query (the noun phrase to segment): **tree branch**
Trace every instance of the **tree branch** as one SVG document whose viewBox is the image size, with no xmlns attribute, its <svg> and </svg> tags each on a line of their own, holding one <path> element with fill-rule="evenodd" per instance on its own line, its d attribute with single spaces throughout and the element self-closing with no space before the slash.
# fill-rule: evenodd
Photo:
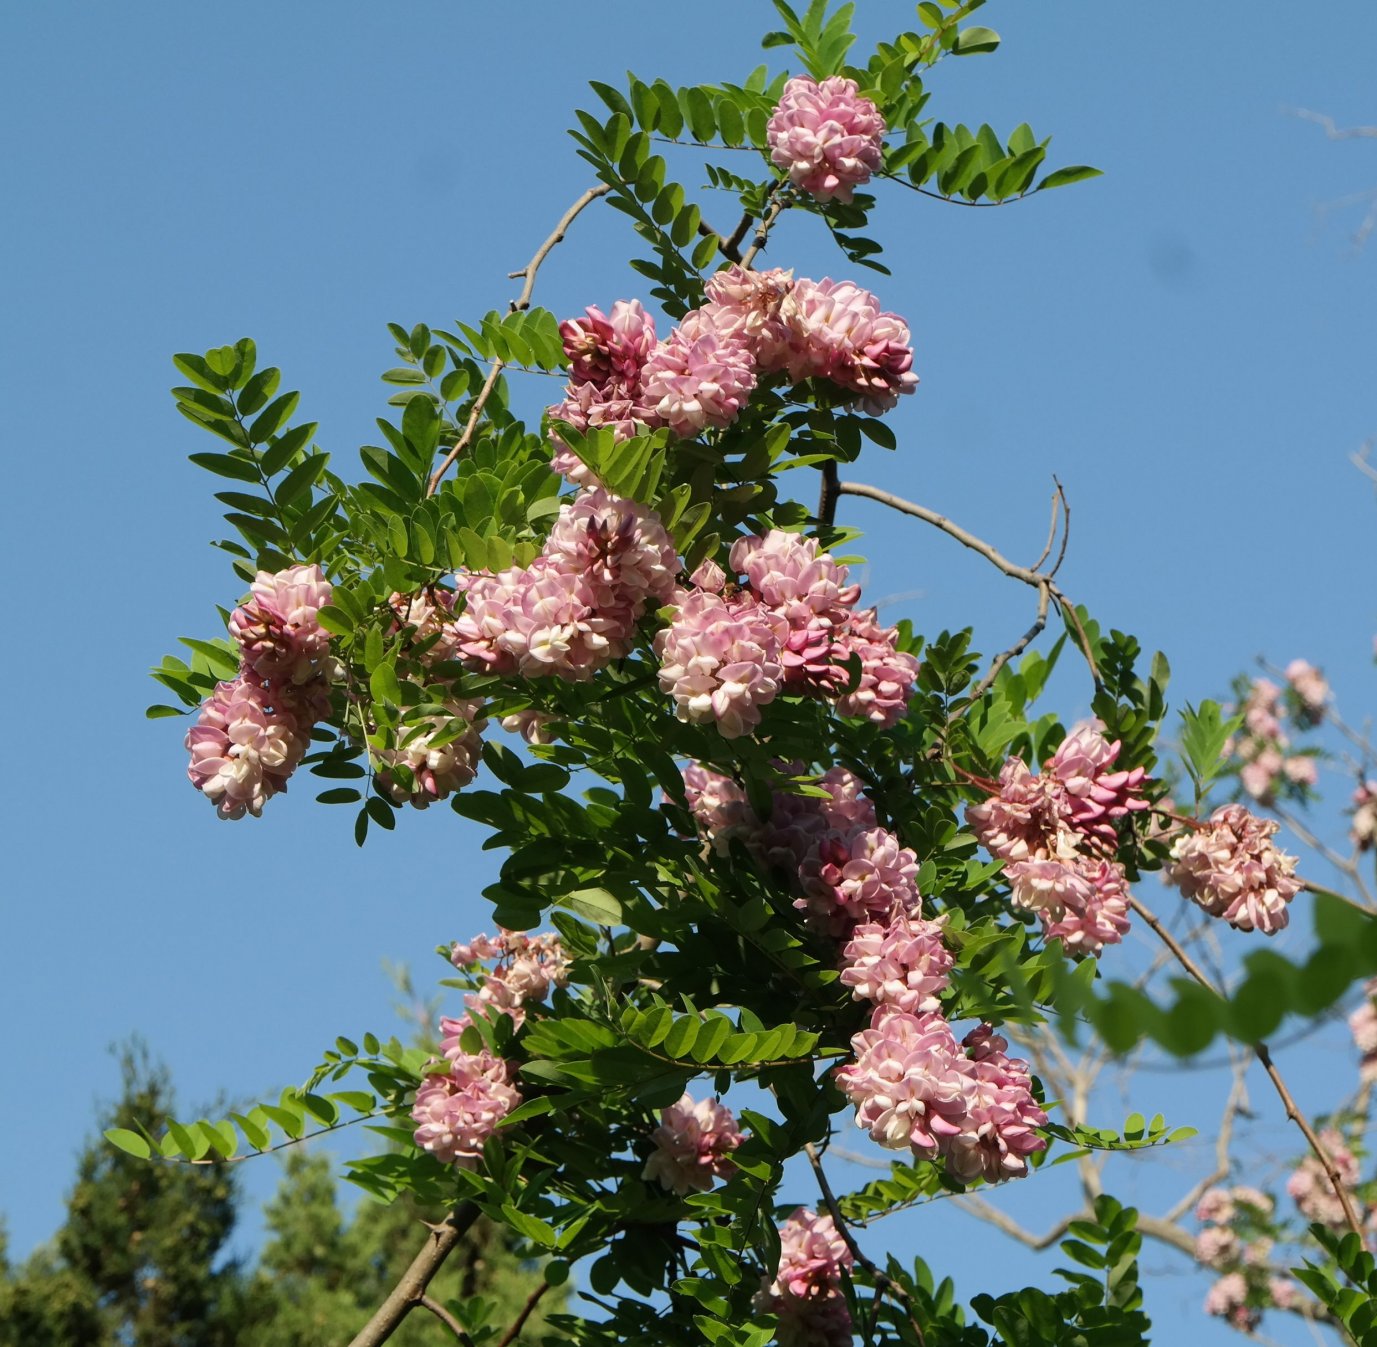
<svg viewBox="0 0 1377 1347">
<path fill-rule="evenodd" d="M 1296 1103 L 1278 1069 L 1272 1061 L 1267 1043 L 1260 1041 L 1250 1046 L 1268 1076 L 1284 1107 L 1288 1118 L 1298 1126 L 1314 1154 L 1319 1160 L 1343 1209 L 1349 1226 L 1361 1239 L 1363 1235 L 1362 1226 L 1350 1196 L 1335 1165 L 1306 1116 Z M 1151 911 L 1134 896 L 1128 900 L 1132 908 L 1169 948 L 1185 970 L 1200 984 L 1217 995 L 1223 995 Z"/>
<path fill-rule="evenodd" d="M 834 1225 L 854 1259 L 871 1277 L 879 1296 L 890 1291 L 903 1305 L 920 1345 L 925 1343 L 925 1335 L 916 1318 L 908 1290 L 875 1265 L 859 1246 L 842 1215 L 814 1144 L 810 1142 L 805 1145 L 805 1151 L 817 1180 L 820 1192 Z"/>
<path fill-rule="evenodd" d="M 612 189 L 606 184 L 600 184 L 586 190 L 566 211 L 552 232 L 541 245 L 526 266 L 509 274 L 509 279 L 524 278 L 524 284 L 518 297 L 509 304 L 509 311 L 513 313 L 528 310 L 539 268 L 555 246 L 562 241 L 569 226 L 586 207 Z M 469 446 L 476 432 L 484 409 L 505 366 L 504 360 L 495 359 L 483 385 L 475 399 L 463 430 L 450 451 L 431 475 L 426 494 L 433 496 L 445 474 Z"/>
<path fill-rule="evenodd" d="M 422 1295 L 418 1303 L 442 1322 L 453 1334 L 458 1341 L 466 1347 L 474 1347 L 473 1341 L 455 1317 L 440 1303 L 428 1295 Z"/>
<path fill-rule="evenodd" d="M 350 1342 L 349 1347 L 376 1347 L 389 1339 L 409 1312 L 427 1299 L 426 1292 L 429 1284 L 444 1262 L 479 1216 L 479 1210 L 474 1204 L 465 1202 L 456 1207 L 439 1225 L 430 1228 L 424 1245 L 392 1290 L 364 1327 Z"/>
<path fill-rule="evenodd" d="M 550 1288 L 550 1282 L 543 1281 L 531 1292 L 517 1317 L 497 1345 L 497 1347 L 509 1347 L 517 1337 L 536 1308 L 541 1298 Z"/>
<path fill-rule="evenodd" d="M 773 198 L 756 231 L 750 246 L 741 258 L 741 267 L 749 270 L 754 260 L 765 247 L 769 233 L 780 215 L 790 204 L 787 195 L 779 192 L 784 180 L 780 180 L 770 190 L 766 199 Z"/>
</svg>

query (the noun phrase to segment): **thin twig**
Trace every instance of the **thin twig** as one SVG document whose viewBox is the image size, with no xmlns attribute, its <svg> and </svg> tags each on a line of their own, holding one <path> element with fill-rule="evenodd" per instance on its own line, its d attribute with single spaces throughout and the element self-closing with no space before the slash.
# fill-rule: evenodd
<svg viewBox="0 0 1377 1347">
<path fill-rule="evenodd" d="M 953 1197 L 954 1204 L 977 1218 L 994 1226 L 1005 1234 L 1034 1251 L 1044 1250 L 1060 1240 L 1074 1221 L 1093 1218 L 1093 1213 L 1087 1210 L 1065 1216 L 1042 1235 L 1037 1235 L 1021 1226 L 1017 1221 L 982 1198 L 973 1194 L 966 1194 Z"/>
<path fill-rule="evenodd" d="M 509 304 L 511 313 L 526 311 L 529 307 L 538 271 L 547 256 L 564 237 L 572 222 L 587 206 L 611 190 L 609 184 L 600 184 L 586 190 L 565 212 L 552 232 L 541 245 L 526 266 L 509 274 L 510 279 L 524 278 L 524 284 L 518 297 Z M 430 477 L 427 489 L 428 497 L 436 492 L 445 474 L 469 446 L 475 434 L 487 402 L 490 398 L 506 363 L 496 358 L 483 385 L 475 399 L 465 426 L 452 448 Z"/>
<path fill-rule="evenodd" d="M 1377 138 L 1377 125 L 1365 125 L 1339 129 L 1333 117 L 1307 109 L 1297 108 L 1285 109 L 1298 118 L 1309 121 L 1321 126 L 1330 140 L 1342 140 L 1356 138 Z"/>
<path fill-rule="evenodd" d="M 1011 561 L 991 545 L 937 512 L 877 487 L 844 480 L 838 487 L 839 494 L 867 498 L 927 522 L 982 556 L 1003 573 L 1033 587 L 1046 586 L 1050 596 L 1076 634 L 1082 652 L 1097 684 L 1102 681 L 1088 636 L 1073 604 L 1053 581 L 1050 576 Z"/>
<path fill-rule="evenodd" d="M 887 179 L 910 191 L 949 204 L 971 208 L 994 208 L 1011 204 L 1023 199 L 1024 194 L 997 201 L 972 201 L 949 196 L 920 187 L 893 173 L 882 172 L 874 176 Z"/>
<path fill-rule="evenodd" d="M 443 1323 L 465 1347 L 474 1347 L 473 1341 L 456 1318 L 441 1304 L 429 1295 L 422 1295 L 419 1301 L 420 1305 L 431 1313 Z"/>
<path fill-rule="evenodd" d="M 840 494 L 840 485 L 836 460 L 827 458 L 820 466 L 821 484 L 817 515 L 819 523 L 827 529 L 833 526 Z"/>
<path fill-rule="evenodd" d="M 908 1289 L 874 1264 L 859 1246 L 843 1217 L 822 1165 L 820 1157 L 814 1144 L 809 1142 L 804 1147 L 818 1183 L 820 1192 L 834 1225 L 854 1259 L 871 1277 L 878 1295 L 890 1292 L 903 1303 L 910 1323 L 921 1346 L 926 1340 L 922 1329 L 916 1318 Z"/>
<path fill-rule="evenodd" d="M 1300 1109 L 1272 1059 L 1267 1044 L 1261 1041 L 1250 1045 L 1282 1102 L 1288 1118 L 1296 1124 L 1320 1162 L 1343 1209 L 1350 1228 L 1362 1239 L 1362 1226 L 1349 1195 L 1336 1166 L 1324 1147 L 1305 1114 Z M 1129 897 L 1130 906 L 1167 946 L 1187 973 L 1208 990 L 1220 996 L 1216 987 L 1154 914 L 1135 897 Z"/>
<path fill-rule="evenodd" d="M 389 1339 L 411 1309 L 423 1302 L 429 1284 L 444 1262 L 479 1216 L 479 1210 L 474 1204 L 465 1202 L 456 1207 L 439 1225 L 430 1227 L 425 1244 L 381 1305 L 351 1342 L 348 1347 L 376 1347 Z"/>
<path fill-rule="evenodd" d="M 778 183 L 770 191 L 769 195 L 774 197 L 755 232 L 751 245 L 742 257 L 740 265 L 749 270 L 757 255 L 765 248 L 769 233 L 780 215 L 790 204 L 787 194 L 778 193 L 778 188 L 783 183 Z"/>
<path fill-rule="evenodd" d="M 1061 495 L 1059 484 L 1053 491 L 1051 506 L 1051 517 L 1047 541 L 1039 557 L 1033 564 L 1031 569 L 1038 571 L 1051 552 L 1056 537 L 1060 514 Z"/>
<path fill-rule="evenodd" d="M 514 1322 L 500 1340 L 497 1347 L 509 1347 L 518 1336 L 538 1304 L 541 1298 L 550 1288 L 551 1283 L 543 1281 L 530 1294 Z"/>
<path fill-rule="evenodd" d="M 1023 635 L 1013 645 L 996 656 L 986 674 L 975 686 L 969 695 L 968 706 L 976 703 L 993 684 L 1002 668 L 1012 659 L 1016 658 L 1044 631 L 1048 618 L 1050 599 L 1050 582 L 1039 585 L 1039 598 L 1037 614 L 1033 623 Z"/>
</svg>

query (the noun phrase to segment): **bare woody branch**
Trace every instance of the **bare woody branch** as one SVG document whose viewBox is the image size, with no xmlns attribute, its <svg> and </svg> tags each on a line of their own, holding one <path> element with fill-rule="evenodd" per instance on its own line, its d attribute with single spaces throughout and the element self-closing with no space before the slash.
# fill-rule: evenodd
<svg viewBox="0 0 1377 1347">
<path fill-rule="evenodd" d="M 525 278 L 521 293 L 509 305 L 510 313 L 522 312 L 529 308 L 537 274 L 546 257 L 563 239 L 570 225 L 585 208 L 611 190 L 608 184 L 600 184 L 586 190 L 565 212 L 551 233 L 541 245 L 526 266 L 509 274 L 510 279 Z M 465 425 L 453 447 L 432 474 L 427 489 L 427 495 L 434 495 L 447 470 L 461 457 L 474 438 L 484 410 L 505 367 L 505 361 L 495 359 L 484 384 L 475 398 Z"/>
<path fill-rule="evenodd" d="M 462 1203 L 439 1224 L 430 1228 L 424 1245 L 382 1304 L 350 1343 L 348 1347 L 374 1347 L 387 1341 L 412 1309 L 429 1299 L 426 1293 L 432 1279 L 478 1217 L 478 1208 L 471 1203 Z"/>
</svg>

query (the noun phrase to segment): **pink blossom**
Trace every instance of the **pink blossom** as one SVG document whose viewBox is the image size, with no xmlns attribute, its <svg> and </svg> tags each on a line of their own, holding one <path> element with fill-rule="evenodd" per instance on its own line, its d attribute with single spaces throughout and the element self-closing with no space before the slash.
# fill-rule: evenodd
<svg viewBox="0 0 1377 1347">
<path fill-rule="evenodd" d="M 706 302 L 699 312 L 703 320 L 721 335 L 740 339 L 752 354 L 760 371 L 776 372 L 786 365 L 789 334 L 780 317 L 781 303 L 794 286 L 792 272 L 777 269 L 754 271 L 733 265 L 718 272 L 705 283 Z"/>
<path fill-rule="evenodd" d="M 781 305 L 781 318 L 789 334 L 788 375 L 796 382 L 809 378 L 823 378 L 857 395 L 857 406 L 875 416 L 893 408 L 901 395 L 913 392 L 919 380 L 912 370 L 913 356 L 909 328 L 898 315 L 881 310 L 876 296 L 851 282 L 835 282 L 828 278 L 818 282 L 799 279 Z"/>
<path fill-rule="evenodd" d="M 457 637 L 452 625 L 455 594 L 451 591 L 435 585 L 411 594 L 392 593 L 387 602 L 397 616 L 393 630 L 407 632 L 409 645 L 417 649 L 426 664 L 456 659 L 458 651 Z"/>
<path fill-rule="evenodd" d="M 1223 1225 L 1230 1224 L 1235 1214 L 1235 1201 L 1229 1190 L 1218 1187 L 1212 1187 L 1203 1194 L 1196 1205 L 1195 1212 L 1196 1219 L 1202 1222 Z"/>
<path fill-rule="evenodd" d="M 1078 857 L 1075 863 L 1078 872 L 1089 888 L 1088 898 L 1080 887 L 1069 893 L 1060 916 L 1054 917 L 1042 912 L 1044 932 L 1048 939 L 1059 938 L 1069 951 L 1099 956 L 1105 946 L 1120 943 L 1129 928 L 1129 897 L 1124 870 L 1117 862 L 1103 859 L 1094 860 Z"/>
<path fill-rule="evenodd" d="M 318 565 L 297 565 L 277 573 L 259 571 L 251 587 L 252 597 L 230 615 L 229 632 L 241 649 L 245 666 L 261 679 L 301 684 L 323 673 L 329 653 L 329 633 L 318 623 L 317 610 L 329 603 L 333 589 Z"/>
<path fill-rule="evenodd" d="M 1310 725 L 1318 724 L 1323 718 L 1331 694 L 1329 684 L 1320 670 L 1303 659 L 1294 659 L 1285 668 L 1285 676 L 1300 705 L 1300 719 L 1303 724 Z"/>
<path fill-rule="evenodd" d="M 759 822 L 748 801 L 745 790 L 729 777 L 693 762 L 682 770 L 688 806 L 700 828 L 718 855 L 728 855 L 733 838 L 749 842 L 759 829 Z"/>
<path fill-rule="evenodd" d="M 853 1256 L 829 1215 L 798 1207 L 780 1229 L 780 1256 L 775 1279 L 767 1285 L 767 1294 L 777 1297 L 793 1297 L 800 1300 L 820 1298 L 840 1289 L 842 1270 L 849 1272 L 853 1266 Z"/>
<path fill-rule="evenodd" d="M 1069 911 L 1086 910 L 1094 900 L 1094 890 L 1085 864 L 1074 856 L 1069 860 L 1052 859 L 1022 861 L 1006 864 L 1005 876 L 1010 886 L 1010 901 L 1014 906 L 1038 913 L 1048 921 L 1059 921 Z"/>
<path fill-rule="evenodd" d="M 1344 1207 L 1324 1167 L 1315 1155 L 1309 1154 L 1302 1159 L 1287 1181 L 1287 1191 L 1306 1220 L 1326 1225 L 1334 1229 L 1342 1229 L 1348 1224 Z M 1358 1162 L 1341 1134 L 1332 1127 L 1320 1132 L 1319 1139 L 1336 1172 L 1343 1187 L 1351 1193 L 1359 1178 Z"/>
<path fill-rule="evenodd" d="M 1373 1002 L 1377 994 L 1377 980 L 1372 980 L 1365 984 L 1363 1001 L 1349 1017 L 1348 1022 L 1356 1046 L 1363 1055 L 1377 1053 L 1377 1005 Z"/>
<path fill-rule="evenodd" d="M 1063 839 L 1070 828 L 1071 805 L 1064 783 L 1054 775 L 1034 776 L 1020 758 L 1011 757 L 1003 764 L 998 781 L 998 792 L 979 804 L 967 805 L 965 815 L 967 823 L 978 840 L 993 857 L 1006 861 L 1047 860 L 1070 849 L 1073 844 Z"/>
<path fill-rule="evenodd" d="M 518 1028 L 524 1021 L 526 1003 L 544 1001 L 553 987 L 565 986 L 569 960 L 558 936 L 548 933 L 533 936 L 520 932 L 501 929 L 496 939 L 481 934 L 468 942 L 454 942 L 449 956 L 456 967 L 470 969 L 481 961 L 495 961 L 495 967 L 487 970 L 477 990 L 464 997 L 469 1012 L 486 1015 L 491 1009 L 509 1015 Z M 458 1037 L 442 1041 L 442 1049 L 447 1056 L 457 1049 Z M 460 1026 L 449 1032 L 458 1035 L 468 1016 L 463 1020 L 442 1022 L 442 1030 L 447 1025 Z"/>
<path fill-rule="evenodd" d="M 900 909 L 891 916 L 888 923 L 872 922 L 855 925 L 842 952 L 844 962 L 840 981 L 852 989 L 853 998 L 894 1006 L 911 1014 L 939 1009 L 939 996 L 947 988 L 954 957 L 942 941 L 942 922 L 922 920 Z"/>
<path fill-rule="evenodd" d="M 918 864 L 915 852 L 901 845 L 897 837 L 881 826 L 848 834 L 834 832 L 822 841 L 815 852 L 799 869 L 803 895 L 793 903 L 824 928 L 838 934 L 854 923 L 875 915 L 888 916 L 892 911 L 916 908 L 919 898 L 916 882 Z"/>
<path fill-rule="evenodd" d="M 1270 1265 L 1275 1243 L 1273 1239 L 1263 1235 L 1251 1241 L 1243 1249 L 1242 1260 L 1245 1266 L 1250 1267 L 1265 1268 Z"/>
<path fill-rule="evenodd" d="M 1313 787 L 1318 784 L 1318 769 L 1315 757 L 1311 755 L 1295 755 L 1284 760 L 1283 773 L 1292 784 Z"/>
<path fill-rule="evenodd" d="M 905 715 L 917 681 L 920 665 L 916 657 L 897 648 L 898 628 L 880 626 L 873 610 L 850 614 L 837 633 L 831 653 L 839 684 L 844 688 L 849 674 L 848 662 L 854 657 L 860 662 L 860 677 L 855 688 L 837 697 L 837 710 L 842 715 L 868 719 L 885 728 L 893 725 Z"/>
<path fill-rule="evenodd" d="M 719 594 L 725 589 L 727 577 L 721 566 L 709 556 L 701 562 L 689 578 L 692 587 Z"/>
<path fill-rule="evenodd" d="M 715 723 L 723 738 L 737 738 L 752 731 L 759 723 L 762 708 L 776 697 L 781 683 L 780 646 L 787 634 L 787 623 L 746 593 L 729 601 L 716 594 L 696 590 L 680 592 L 671 623 L 654 637 L 655 652 L 660 661 L 660 688 L 673 697 L 677 718 L 694 724 Z"/>
<path fill-rule="evenodd" d="M 1270 1195 L 1254 1187 L 1243 1185 L 1237 1185 L 1230 1190 L 1228 1195 L 1236 1205 L 1250 1208 L 1260 1215 L 1269 1216 L 1273 1211 L 1276 1204 Z M 1205 1219 L 1222 1219 L 1220 1218 L 1201 1218 Z"/>
<path fill-rule="evenodd" d="M 1255 678 L 1243 707 L 1244 723 L 1249 733 L 1258 738 L 1285 741 L 1279 716 L 1280 689 L 1267 678 Z"/>
<path fill-rule="evenodd" d="M 908 1146 L 919 1159 L 935 1159 L 951 1139 L 960 1135 L 965 1121 L 970 1064 L 959 1050 L 946 1019 L 934 1011 L 916 1015 L 882 1004 L 874 1013 L 870 1027 L 853 1036 L 851 1044 L 856 1060 L 836 1071 L 836 1083 L 856 1107 L 856 1121 L 878 1143 L 894 1150 Z"/>
<path fill-rule="evenodd" d="M 675 546 L 658 515 L 651 508 L 597 489 L 584 491 L 561 509 L 543 548 L 543 556 L 561 571 L 578 575 L 587 588 L 592 605 L 603 619 L 615 620 L 613 634 L 618 651 L 623 654 L 634 634 L 634 625 L 647 611 L 671 600 L 679 567 Z"/>
<path fill-rule="evenodd" d="M 1027 1062 L 1006 1056 L 1007 1040 L 995 1033 L 990 1025 L 982 1024 L 962 1041 L 970 1057 L 969 1080 L 965 1095 L 965 1112 L 959 1133 L 945 1143 L 948 1170 L 966 1183 L 980 1176 L 991 1183 L 1028 1174 L 1027 1156 L 1045 1149 L 1046 1141 L 1035 1130 L 1047 1125 L 1047 1116 L 1033 1097 Z"/>
<path fill-rule="evenodd" d="M 1228 1319 L 1235 1327 L 1251 1332 L 1261 1320 L 1260 1312 L 1246 1304 L 1248 1292 L 1247 1282 L 1240 1272 L 1228 1273 L 1216 1281 L 1207 1294 L 1204 1304 L 1205 1313 Z"/>
<path fill-rule="evenodd" d="M 696 1101 L 686 1093 L 677 1102 L 661 1111 L 661 1125 L 650 1134 L 654 1147 L 641 1176 L 658 1181 L 664 1188 L 681 1195 L 696 1191 L 709 1191 L 715 1178 L 729 1178 L 737 1170 L 729 1155 L 741 1144 L 743 1136 L 731 1111 L 711 1097 Z"/>
<path fill-rule="evenodd" d="M 1363 851 L 1371 848 L 1377 838 L 1377 779 L 1369 779 L 1360 783 L 1352 797 L 1352 814 L 1350 830 L 1350 837 L 1356 849 Z"/>
<path fill-rule="evenodd" d="M 618 300 L 613 305 L 610 317 L 594 306 L 587 307 L 584 317 L 566 320 L 558 326 L 570 367 L 570 383 L 591 384 L 600 389 L 615 385 L 634 386 L 646 361 L 656 344 L 655 321 L 644 309 L 638 300 Z"/>
<path fill-rule="evenodd" d="M 1270 935 L 1283 928 L 1288 922 L 1287 905 L 1303 885 L 1295 876 L 1296 859 L 1274 848 L 1269 839 L 1278 829 L 1276 822 L 1259 819 L 1237 803 L 1215 809 L 1204 829 L 1187 833 L 1174 845 L 1167 879 L 1213 916 L 1221 917 L 1240 930 L 1259 929 Z"/>
<path fill-rule="evenodd" d="M 1218 1269 L 1237 1261 L 1239 1250 L 1238 1240 L 1233 1231 L 1226 1226 L 1212 1225 L 1201 1230 L 1196 1236 L 1194 1250 L 1196 1260 L 1205 1266 Z"/>
<path fill-rule="evenodd" d="M 756 382 L 755 360 L 742 339 L 719 332 L 692 312 L 649 357 L 643 370 L 640 400 L 650 422 L 665 426 L 682 438 L 693 438 L 707 429 L 728 427 L 738 416 Z"/>
<path fill-rule="evenodd" d="M 643 411 L 632 395 L 636 390 L 629 390 L 615 383 L 603 389 L 591 382 L 567 387 L 563 401 L 546 409 L 549 420 L 566 422 L 579 431 L 605 427 L 610 428 L 618 441 L 630 438 L 644 428 Z M 551 461 L 551 468 L 576 485 L 591 486 L 598 484 L 595 474 L 551 428 L 550 436 L 555 448 Z"/>
<path fill-rule="evenodd" d="M 508 1064 L 485 1049 L 475 1054 L 459 1053 L 449 1059 L 449 1071 L 429 1073 L 417 1090 L 411 1116 L 416 1124 L 415 1143 L 442 1162 L 468 1169 L 476 1168 L 486 1140 L 501 1122 L 521 1101 L 521 1096 L 511 1083 Z"/>
<path fill-rule="evenodd" d="M 817 540 L 775 528 L 763 536 L 748 535 L 737 539 L 731 548 L 730 563 L 734 571 L 745 576 L 749 585 L 763 604 L 780 612 L 791 624 L 805 624 L 813 617 L 836 618 L 855 605 L 860 593 L 859 585 L 849 583 L 847 567 L 838 564 L 828 552 L 820 553 Z"/>
<path fill-rule="evenodd" d="M 500 723 L 502 728 L 509 733 L 517 734 L 529 744 L 536 745 L 545 745 L 554 742 L 554 734 L 551 727 L 560 723 L 559 717 L 533 708 L 530 708 L 501 717 Z"/>
<path fill-rule="evenodd" d="M 887 127 L 874 102 L 860 94 L 855 81 L 835 75 L 818 82 L 805 74 L 789 80 L 766 127 L 772 163 L 786 170 L 793 184 L 822 202 L 832 199 L 851 202 L 854 187 L 868 182 L 872 173 L 882 168 L 882 143 Z"/>
<path fill-rule="evenodd" d="M 1096 836 L 1112 846 L 1117 838 L 1111 821 L 1132 812 L 1148 809 L 1148 801 L 1134 793 L 1141 787 L 1146 775 L 1143 767 L 1111 772 L 1121 747 L 1120 740 L 1110 743 L 1104 738 L 1102 721 L 1092 720 L 1075 726 L 1046 764 L 1046 773 L 1061 781 L 1067 792 L 1067 816 L 1071 827 L 1080 833 Z"/>
<path fill-rule="evenodd" d="M 1267 1287 L 1269 1296 L 1274 1306 L 1285 1311 L 1292 1308 L 1300 1302 L 1299 1288 L 1292 1279 L 1280 1276 L 1273 1276 L 1268 1279 Z"/>
<path fill-rule="evenodd" d="M 379 784 L 397 804 L 408 803 L 422 809 L 468 784 L 476 774 L 482 751 L 481 729 L 487 724 L 481 715 L 482 702 L 474 700 L 458 700 L 446 704 L 446 714 L 427 716 L 416 722 L 404 724 L 397 733 L 396 747 L 377 751 L 375 755 L 384 768 L 379 777 Z M 412 783 L 409 787 L 387 768 L 404 767 L 411 773 Z M 457 729 L 457 737 L 449 737 Z"/>
<path fill-rule="evenodd" d="M 273 705 L 274 694 L 261 684 L 243 677 L 220 683 L 202 706 L 196 723 L 186 735 L 185 745 L 191 754 L 187 777 L 212 802 L 221 818 L 240 819 L 246 812 L 257 817 L 268 799 L 286 788 L 287 780 L 305 754 L 309 740 L 296 716 Z"/>
</svg>

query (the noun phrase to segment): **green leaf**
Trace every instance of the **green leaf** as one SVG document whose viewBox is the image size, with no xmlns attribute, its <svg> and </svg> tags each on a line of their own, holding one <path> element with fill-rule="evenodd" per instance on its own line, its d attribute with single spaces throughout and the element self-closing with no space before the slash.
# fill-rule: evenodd
<svg viewBox="0 0 1377 1347">
<path fill-rule="evenodd" d="M 189 456 L 189 461 L 217 475 L 239 481 L 257 483 L 261 481 L 259 469 L 255 464 L 247 459 L 228 454 L 218 453 L 196 453 Z"/>
<path fill-rule="evenodd" d="M 1040 191 L 1063 186 L 1101 176 L 1102 170 L 1087 166 L 1073 166 L 1054 171 L 1042 179 L 1034 190 Z"/>
<path fill-rule="evenodd" d="M 255 445 L 264 443 L 276 435 L 291 416 L 299 401 L 300 396 L 299 392 L 290 392 L 280 396 L 270 403 L 248 428 L 249 441 Z"/>
<path fill-rule="evenodd" d="M 1000 37 L 995 31 L 987 27 L 973 26 L 959 31 L 951 48 L 952 55 L 965 55 L 983 53 L 994 51 L 1000 45 Z"/>
<path fill-rule="evenodd" d="M 140 1159 L 149 1159 L 152 1154 L 152 1148 L 149 1142 L 140 1134 L 124 1128 L 111 1128 L 104 1132 L 105 1138 L 121 1150 Z"/>
<path fill-rule="evenodd" d="M 577 890 L 556 899 L 557 905 L 575 912 L 598 925 L 615 926 L 622 924 L 623 916 L 621 904 L 607 889 L 599 887 L 591 887 Z"/>
</svg>

